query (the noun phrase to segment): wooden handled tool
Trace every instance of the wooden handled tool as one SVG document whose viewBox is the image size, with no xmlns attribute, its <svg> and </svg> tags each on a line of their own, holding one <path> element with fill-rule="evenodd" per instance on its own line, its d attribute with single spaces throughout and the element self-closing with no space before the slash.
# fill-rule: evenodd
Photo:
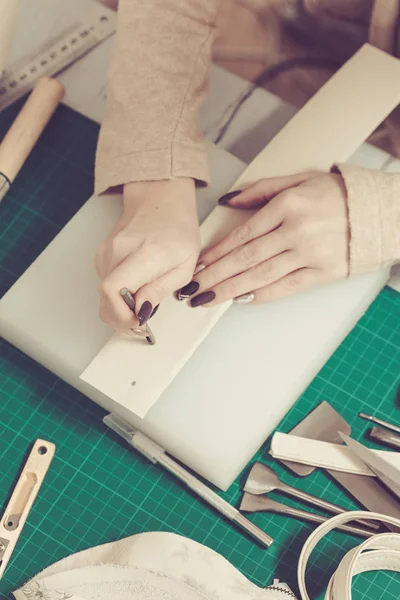
<svg viewBox="0 0 400 600">
<path fill-rule="evenodd" d="M 4 197 L 25 161 L 38 140 L 64 95 L 65 89 L 61 82 L 53 78 L 42 78 L 31 94 L 5 136 L 0 146 L 0 201 Z"/>
<path fill-rule="evenodd" d="M 39 439 L 35 443 L 0 522 L 0 580 L 3 575 L 19 537 L 34 501 L 38 493 L 55 453 L 55 444 Z"/>
</svg>

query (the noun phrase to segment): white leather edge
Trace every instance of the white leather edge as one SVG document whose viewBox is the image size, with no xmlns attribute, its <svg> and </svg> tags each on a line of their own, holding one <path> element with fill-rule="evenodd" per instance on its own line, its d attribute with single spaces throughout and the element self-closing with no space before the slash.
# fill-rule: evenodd
<svg viewBox="0 0 400 600">
<path fill-rule="evenodd" d="M 326 593 L 325 600 L 351 600 L 351 584 L 353 576 L 361 572 L 373 570 L 385 569 L 400 572 L 400 534 L 392 533 L 373 535 L 359 546 L 348 552 L 342 560 L 336 572 L 331 579 Z M 400 520 L 395 518 L 367 511 L 353 511 L 345 514 L 336 516 L 320 526 L 310 535 L 305 544 L 300 555 L 298 567 L 298 583 L 301 596 L 301 600 L 311 600 L 307 590 L 306 581 L 306 569 L 311 554 L 320 540 L 331 531 L 339 526 L 354 520 L 376 520 L 382 523 L 390 524 L 400 528 Z M 362 556 L 364 550 L 373 550 L 367 554 Z"/>
</svg>

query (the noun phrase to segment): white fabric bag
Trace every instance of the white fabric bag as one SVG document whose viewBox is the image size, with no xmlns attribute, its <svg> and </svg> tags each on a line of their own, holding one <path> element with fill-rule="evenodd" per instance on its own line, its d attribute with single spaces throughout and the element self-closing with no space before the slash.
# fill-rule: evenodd
<svg viewBox="0 0 400 600">
<path fill-rule="evenodd" d="M 81 552 L 64 559 L 48 568 L 13 594 L 17 600 L 128 600 L 291 600 L 296 598 L 285 584 L 276 583 L 269 589 L 262 589 L 253 584 L 224 558 L 210 549 L 184 537 L 169 533 L 145 533 Z"/>
<path fill-rule="evenodd" d="M 262 589 L 253 584 L 221 556 L 208 548 L 190 540 L 171 533 L 146 533 L 87 550 L 69 557 L 48 568 L 14 594 L 16 600 L 125 600 L 288 600 L 297 598 L 286 584 L 276 582 L 270 587 Z M 362 572 L 382 569 L 400 572 L 400 533 L 385 533 L 372 536 L 346 554 L 331 579 L 324 600 L 352 600 L 351 585 L 353 576 Z M 305 576 L 308 561 L 314 548 L 323 537 L 338 526 L 350 521 L 364 519 L 375 520 L 400 527 L 400 520 L 374 513 L 357 511 L 334 517 L 317 528 L 307 540 L 301 553 L 298 568 L 298 581 L 301 600 L 311 600 L 306 587 Z"/>
</svg>

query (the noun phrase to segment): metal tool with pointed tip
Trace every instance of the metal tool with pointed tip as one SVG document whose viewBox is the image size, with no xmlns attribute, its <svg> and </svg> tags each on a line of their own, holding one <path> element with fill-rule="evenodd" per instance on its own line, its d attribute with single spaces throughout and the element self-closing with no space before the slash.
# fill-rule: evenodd
<svg viewBox="0 0 400 600">
<path fill-rule="evenodd" d="M 221 497 L 213 490 L 196 477 L 168 455 L 164 449 L 119 416 L 111 414 L 104 417 L 103 422 L 149 460 L 154 464 L 159 464 L 176 477 L 192 491 L 220 513 L 243 530 L 265 548 L 269 547 L 273 543 L 273 539 L 265 532 L 260 529 L 243 515 L 233 506 Z"/>
<path fill-rule="evenodd" d="M 393 424 L 373 416 L 360 412 L 358 415 L 361 419 L 367 420 L 383 427 L 395 433 L 400 434 L 400 426 Z"/>
<path fill-rule="evenodd" d="M 356 455 L 360 459 L 369 467 L 386 487 L 400 500 L 400 471 L 398 469 L 363 445 L 343 433 L 339 432 L 342 439 L 346 444 Z"/>
<path fill-rule="evenodd" d="M 298 509 L 275 501 L 265 496 L 258 496 L 245 492 L 239 509 L 244 512 L 270 512 L 275 514 L 279 514 L 321 524 L 325 522 L 330 518 Z M 350 525 L 344 525 L 338 528 L 338 529 L 358 536 L 367 538 L 376 533 L 375 531 L 369 530 L 363 528 Z"/>
<path fill-rule="evenodd" d="M 254 495 L 260 495 L 267 494 L 275 490 L 302 501 L 333 514 L 342 514 L 348 512 L 346 509 L 329 502 L 321 499 L 299 489 L 289 485 L 281 481 L 276 473 L 268 466 L 257 461 L 253 466 L 250 472 L 244 487 L 244 491 Z M 372 522 L 367 525 L 375 529 L 379 529 L 379 525 Z M 362 524 L 366 524 L 363 520 Z"/>
</svg>

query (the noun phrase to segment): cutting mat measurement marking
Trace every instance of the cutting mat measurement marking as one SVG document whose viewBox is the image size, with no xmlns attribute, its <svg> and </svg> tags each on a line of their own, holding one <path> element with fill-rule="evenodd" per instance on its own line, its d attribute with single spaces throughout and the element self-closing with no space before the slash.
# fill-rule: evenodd
<svg viewBox="0 0 400 600">
<path fill-rule="evenodd" d="M 96 8 L 80 22 L 71 26 L 33 52 L 5 70 L 3 77 L 0 81 L 0 111 L 6 108 L 32 90 L 39 78 L 45 76 L 53 76 L 74 62 L 115 32 L 116 26 L 116 17 L 109 11 Z"/>
</svg>

